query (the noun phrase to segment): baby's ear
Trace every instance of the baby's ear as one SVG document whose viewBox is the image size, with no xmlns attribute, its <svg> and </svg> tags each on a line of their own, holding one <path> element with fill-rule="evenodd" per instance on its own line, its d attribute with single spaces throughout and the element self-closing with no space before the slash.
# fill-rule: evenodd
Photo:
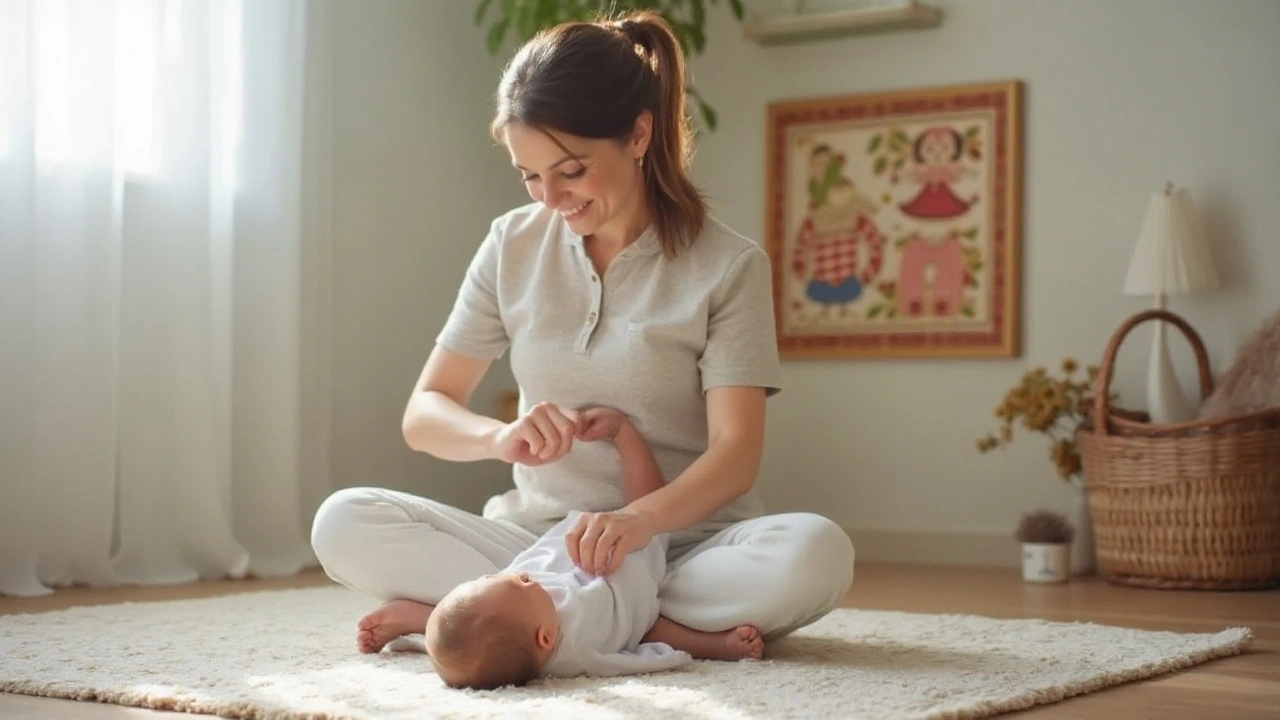
<svg viewBox="0 0 1280 720">
<path fill-rule="evenodd" d="M 550 648 L 554 643 L 554 639 L 552 635 L 544 625 L 538 625 L 535 631 L 535 643 L 538 648 L 543 649 Z"/>
</svg>

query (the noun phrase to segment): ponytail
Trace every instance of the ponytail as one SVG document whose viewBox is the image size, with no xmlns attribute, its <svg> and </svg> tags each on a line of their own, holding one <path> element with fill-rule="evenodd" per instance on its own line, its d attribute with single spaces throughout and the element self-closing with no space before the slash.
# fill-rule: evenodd
<svg viewBox="0 0 1280 720">
<path fill-rule="evenodd" d="M 706 199 L 688 177 L 688 166 L 693 154 L 693 138 L 688 115 L 685 85 L 686 64 L 682 49 L 668 24 L 656 13 L 646 11 L 632 14 L 613 23 L 639 50 L 647 68 L 655 74 L 657 81 L 649 108 L 653 115 L 652 136 L 643 169 L 657 232 L 664 253 L 673 257 L 679 247 L 697 237 L 703 226 L 707 212 Z"/>
<path fill-rule="evenodd" d="M 644 183 L 660 244 L 666 257 L 674 257 L 680 248 L 696 240 L 705 223 L 708 203 L 689 177 L 688 168 L 693 152 L 693 138 L 686 106 L 684 54 L 671 28 L 659 14 L 642 10 L 618 18 L 592 23 L 571 21 L 542 32 L 521 48 L 505 69 L 497 91 L 497 109 L 491 129 L 496 138 L 501 127 L 512 122 L 588 138 L 626 140 L 633 134 L 637 118 L 646 110 L 653 115 L 652 134 L 642 165 Z"/>
</svg>

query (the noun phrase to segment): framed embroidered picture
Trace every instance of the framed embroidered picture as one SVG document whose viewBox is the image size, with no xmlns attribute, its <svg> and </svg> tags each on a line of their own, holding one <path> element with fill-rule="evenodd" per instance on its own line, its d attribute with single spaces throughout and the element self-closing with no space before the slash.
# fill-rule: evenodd
<svg viewBox="0 0 1280 720">
<path fill-rule="evenodd" d="M 1017 357 L 1020 353 L 1022 86 L 1019 80 L 771 103 L 767 111 L 766 243 L 773 262 L 775 310 L 780 354 L 784 357 Z"/>
</svg>

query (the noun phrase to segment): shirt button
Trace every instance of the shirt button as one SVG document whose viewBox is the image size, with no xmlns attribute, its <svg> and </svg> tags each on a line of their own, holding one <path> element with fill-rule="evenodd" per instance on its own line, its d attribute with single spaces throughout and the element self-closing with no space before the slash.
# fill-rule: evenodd
<svg viewBox="0 0 1280 720">
<path fill-rule="evenodd" d="M 593 274 L 591 277 L 591 281 L 596 284 L 599 280 L 599 279 L 597 275 Z"/>
<path fill-rule="evenodd" d="M 587 324 L 594 323 L 597 317 L 596 313 L 594 311 L 589 313 L 587 317 Z"/>
</svg>

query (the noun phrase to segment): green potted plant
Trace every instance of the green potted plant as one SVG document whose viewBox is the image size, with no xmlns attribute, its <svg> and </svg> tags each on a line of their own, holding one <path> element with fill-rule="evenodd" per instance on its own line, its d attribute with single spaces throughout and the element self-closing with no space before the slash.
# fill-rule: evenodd
<svg viewBox="0 0 1280 720">
<path fill-rule="evenodd" d="M 631 10 L 651 10 L 661 15 L 670 25 L 686 56 L 691 57 L 702 53 L 706 45 L 706 19 L 707 5 L 719 5 L 719 0 L 497 0 L 479 0 L 475 14 L 475 25 L 483 25 L 489 17 L 485 43 L 491 53 L 497 54 L 509 34 L 515 43 L 522 44 L 540 31 L 566 21 L 589 21 L 604 15 L 615 16 Z M 717 119 L 715 111 L 692 86 L 687 86 L 690 99 L 700 107 L 703 122 L 710 131 L 716 129 Z M 738 23 L 744 19 L 743 0 L 727 0 L 727 5 Z"/>
</svg>

